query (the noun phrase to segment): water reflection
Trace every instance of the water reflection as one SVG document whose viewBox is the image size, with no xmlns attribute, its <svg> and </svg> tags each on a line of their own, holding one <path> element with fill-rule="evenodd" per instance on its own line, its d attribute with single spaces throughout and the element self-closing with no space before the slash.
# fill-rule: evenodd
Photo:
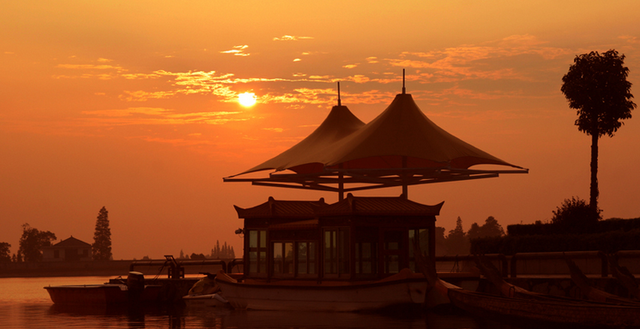
<svg viewBox="0 0 640 329">
<path fill-rule="evenodd" d="M 473 329 L 488 328 L 476 319 L 458 311 L 408 313 L 402 312 L 378 314 L 342 313 L 297 312 L 251 311 L 238 311 L 224 308 L 160 307 L 128 308 L 63 306 L 51 305 L 46 313 L 49 322 L 61 326 L 136 328 L 236 328 L 310 329 L 321 328 L 361 328 L 452 329 L 468 328 Z"/>
</svg>

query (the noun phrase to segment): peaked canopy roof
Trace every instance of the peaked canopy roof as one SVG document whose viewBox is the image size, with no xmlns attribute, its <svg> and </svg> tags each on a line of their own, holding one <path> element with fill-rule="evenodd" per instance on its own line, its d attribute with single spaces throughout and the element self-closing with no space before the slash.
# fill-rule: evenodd
<svg viewBox="0 0 640 329">
<path fill-rule="evenodd" d="M 323 167 L 322 158 L 324 153 L 334 148 L 334 144 L 366 125 L 361 120 L 351 113 L 349 109 L 345 106 L 338 105 L 333 107 L 328 116 L 316 130 L 300 142 L 284 152 L 269 160 L 235 176 L 258 171 L 272 169 L 279 171 L 288 169 L 298 173 L 306 173 L 316 171 L 322 171 Z"/>
<path fill-rule="evenodd" d="M 344 192 L 402 185 L 405 197 L 408 185 L 460 180 L 495 177 L 502 173 L 527 173 L 528 170 L 497 158 L 453 136 L 428 119 L 415 103 L 411 95 L 403 93 L 397 95 L 388 108 L 366 126 L 344 106 L 335 106 L 323 123 L 307 138 L 281 154 L 240 174 L 223 179 L 227 181 L 249 181 L 256 185 L 337 191 L 342 199 Z M 276 169 L 268 178 L 231 178 L 240 175 L 268 169 Z M 480 164 L 509 166 L 518 169 L 506 170 L 476 170 L 468 168 Z M 288 169 L 296 174 L 276 173 Z M 345 184 L 359 185 L 346 189 Z"/>
<path fill-rule="evenodd" d="M 388 168 L 444 168 L 452 168 L 465 169 L 478 164 L 493 164 L 510 166 L 520 168 L 499 159 L 467 143 L 450 134 L 432 122 L 418 107 L 410 94 L 398 94 L 388 108 L 377 117 L 365 126 L 334 144 L 333 148 L 324 153 L 320 161 L 327 166 L 335 166 L 342 165 L 342 168 L 356 169 L 375 168 L 379 169 Z M 406 157 L 407 163 L 403 166 L 401 157 Z"/>
</svg>

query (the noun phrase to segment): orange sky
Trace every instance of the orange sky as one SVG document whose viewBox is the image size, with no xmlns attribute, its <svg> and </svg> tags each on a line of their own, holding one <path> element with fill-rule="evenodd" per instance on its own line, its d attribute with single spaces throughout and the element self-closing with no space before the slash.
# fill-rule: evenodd
<svg viewBox="0 0 640 329">
<path fill-rule="evenodd" d="M 270 195 L 278 199 L 337 199 L 336 194 L 258 187 L 240 183 L 222 183 L 222 177 L 236 174 L 284 151 L 311 133 L 336 103 L 336 81 L 342 81 L 342 103 L 366 123 L 383 111 L 401 90 L 402 68 L 407 69 L 407 91 L 431 120 L 459 138 L 502 159 L 530 169 L 529 175 L 505 175 L 501 178 L 410 187 L 410 199 L 427 205 L 446 201 L 436 224 L 450 230 L 460 215 L 465 230 L 492 215 L 503 225 L 549 220 L 557 206 L 574 195 L 588 200 L 590 138 L 572 125 L 576 117 L 560 91 L 561 79 L 578 53 L 616 49 L 625 55 L 634 94 L 640 95 L 640 1 L 406 1 L 397 6 L 388 1 L 196 1 L 13 1 L 4 3 L 0 16 L 0 211 L 0 242 L 9 242 L 16 253 L 23 223 L 55 233 L 60 240 L 72 236 L 92 243 L 96 217 L 103 205 L 110 213 L 114 259 L 124 259 L 210 252 L 217 240 L 229 242 L 240 256 L 242 239 L 233 232 L 242 225 L 232 206 L 250 207 L 266 201 Z M 636 112 L 613 137 L 600 139 L 600 203 L 604 217 L 640 217 L 640 174 L 634 168 L 639 161 L 640 122 Z M 237 105 L 236 96 L 246 91 L 256 93 L 259 103 L 249 109 Z M 400 188 L 367 192 L 360 195 L 400 195 Z"/>
</svg>

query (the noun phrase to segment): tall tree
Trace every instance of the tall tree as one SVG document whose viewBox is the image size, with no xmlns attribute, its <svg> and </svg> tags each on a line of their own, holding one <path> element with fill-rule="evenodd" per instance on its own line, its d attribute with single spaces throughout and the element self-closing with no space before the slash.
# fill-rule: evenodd
<svg viewBox="0 0 640 329">
<path fill-rule="evenodd" d="M 12 246 L 8 243 L 4 242 L 0 242 L 0 263 L 5 262 L 11 262 L 10 247 Z"/>
<path fill-rule="evenodd" d="M 94 260 L 109 260 L 112 258 L 111 245 L 111 234 L 109 224 L 108 216 L 108 212 L 104 206 L 100 210 L 97 218 L 95 230 L 94 235 L 94 242 L 92 245 L 92 251 Z"/>
<path fill-rule="evenodd" d="M 462 227 L 462 221 L 460 217 L 458 217 L 456 222 L 456 226 L 452 231 L 451 229 L 445 239 L 445 243 L 448 253 L 457 255 L 464 254 L 468 254 L 470 246 L 469 240 L 466 235 Z"/>
<path fill-rule="evenodd" d="M 25 223 L 23 226 L 23 233 L 19 242 L 18 259 L 26 261 L 38 261 L 42 260 L 42 248 L 44 247 L 51 246 L 52 242 L 56 240 L 55 234 L 49 231 L 39 231 L 38 229 L 30 227 L 29 223 Z"/>
<path fill-rule="evenodd" d="M 567 74 L 562 77 L 563 83 L 561 89 L 569 103 L 569 107 L 577 110 L 578 118 L 575 123 L 580 131 L 592 137 L 591 152 L 591 164 L 590 207 L 596 212 L 598 208 L 597 201 L 599 194 L 597 177 L 598 165 L 598 139 L 605 134 L 612 137 L 622 124 L 621 120 L 631 118 L 631 112 L 637 105 L 631 100 L 634 96 L 630 93 L 631 83 L 627 81 L 629 69 L 623 65 L 625 56 L 620 54 L 615 50 L 610 50 L 602 54 L 593 51 L 587 54 L 577 55 Z"/>
</svg>

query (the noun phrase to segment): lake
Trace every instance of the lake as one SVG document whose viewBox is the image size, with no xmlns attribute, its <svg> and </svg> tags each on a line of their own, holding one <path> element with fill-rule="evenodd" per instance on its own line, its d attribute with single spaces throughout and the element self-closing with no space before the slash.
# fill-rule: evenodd
<svg viewBox="0 0 640 329">
<path fill-rule="evenodd" d="M 108 281 L 111 277 L 49 277 L 47 278 L 0 278 L 0 328 L 217 328 L 263 328 L 286 329 L 345 328 L 424 328 L 433 329 L 474 328 L 483 329 L 488 328 L 517 329 L 519 328 L 469 316 L 460 312 L 444 312 L 406 315 L 392 314 L 321 313 L 253 311 L 240 311 L 218 308 L 157 307 L 135 310 L 115 310 L 102 307 L 72 308 L 54 305 L 43 287 L 51 285 L 84 284 L 100 284 Z"/>
</svg>

